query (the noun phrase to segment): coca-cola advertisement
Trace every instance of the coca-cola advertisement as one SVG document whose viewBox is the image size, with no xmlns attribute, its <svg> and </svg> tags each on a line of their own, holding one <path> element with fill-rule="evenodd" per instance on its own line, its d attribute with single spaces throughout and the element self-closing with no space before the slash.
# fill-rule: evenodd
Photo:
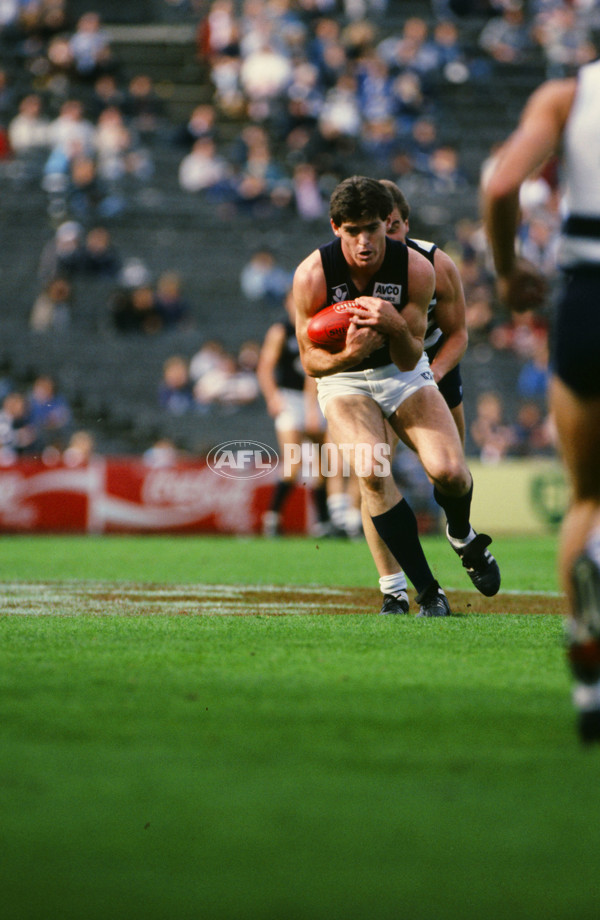
<svg viewBox="0 0 600 920">
<path fill-rule="evenodd" d="M 6 532 L 74 532 L 89 533 L 148 532 L 250 534 L 260 533 L 262 517 L 268 508 L 273 489 L 278 480 L 276 465 L 244 455 L 238 447 L 237 452 L 220 457 L 220 471 L 207 461 L 179 462 L 155 469 L 136 458 L 95 458 L 86 464 L 75 468 L 60 464 L 49 467 L 38 460 L 23 460 L 0 470 L 0 530 Z M 286 502 L 283 518 L 286 533 L 305 534 L 310 525 L 311 508 L 306 488 L 297 485 Z"/>
</svg>

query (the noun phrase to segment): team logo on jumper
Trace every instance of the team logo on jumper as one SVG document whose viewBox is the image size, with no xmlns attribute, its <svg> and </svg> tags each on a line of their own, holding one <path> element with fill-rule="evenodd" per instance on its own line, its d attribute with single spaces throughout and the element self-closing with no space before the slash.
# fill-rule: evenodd
<svg viewBox="0 0 600 920">
<path fill-rule="evenodd" d="M 349 299 L 349 290 L 347 284 L 344 283 L 337 286 L 333 289 L 332 296 L 332 302 L 341 302 L 345 301 Z"/>
<path fill-rule="evenodd" d="M 373 291 L 373 296 L 386 300 L 399 307 L 401 301 L 402 285 L 396 283 L 376 282 Z"/>
<path fill-rule="evenodd" d="M 247 441 L 232 441 L 224 442 L 212 448 L 207 457 L 207 465 L 214 472 L 223 477 L 231 479 L 256 479 L 266 476 L 277 467 L 279 460 L 277 452 L 269 446 L 259 441 L 245 440 Z"/>
</svg>

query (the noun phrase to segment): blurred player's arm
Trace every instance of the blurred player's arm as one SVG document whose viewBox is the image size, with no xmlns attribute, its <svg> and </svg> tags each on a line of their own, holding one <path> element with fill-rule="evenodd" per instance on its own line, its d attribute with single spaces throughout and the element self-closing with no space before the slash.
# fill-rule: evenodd
<svg viewBox="0 0 600 920">
<path fill-rule="evenodd" d="M 274 418 L 282 411 L 283 403 L 277 381 L 275 372 L 285 344 L 285 326 L 281 323 L 275 323 L 267 331 L 260 353 L 257 368 L 257 378 L 259 386 L 264 397 L 269 415 Z"/>
<path fill-rule="evenodd" d="M 484 180 L 482 191 L 482 210 L 485 229 L 490 243 L 497 276 L 497 288 L 500 299 L 512 309 L 524 310 L 536 307 L 542 303 L 545 291 L 543 278 L 533 265 L 517 256 L 515 242 L 520 217 L 519 193 L 522 182 L 546 162 L 549 157 L 559 149 L 560 141 L 573 99 L 576 87 L 575 79 L 547 81 L 533 93 L 525 107 L 518 127 L 501 148 Z"/>
</svg>

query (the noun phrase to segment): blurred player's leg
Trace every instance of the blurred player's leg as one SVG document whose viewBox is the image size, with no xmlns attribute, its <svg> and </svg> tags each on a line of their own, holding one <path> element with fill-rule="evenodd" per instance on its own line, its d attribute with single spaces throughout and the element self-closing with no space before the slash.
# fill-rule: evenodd
<svg viewBox="0 0 600 920">
<path fill-rule="evenodd" d="M 598 459 L 600 455 L 600 399 L 596 397 L 581 398 L 558 379 L 554 379 L 551 388 L 551 400 L 564 460 L 573 489 L 571 506 L 562 526 L 559 559 L 561 581 L 568 598 L 571 615 L 567 625 L 568 660 L 575 682 L 574 701 L 578 714 L 580 736 L 584 742 L 600 741 L 600 478 L 598 474 Z"/>
</svg>

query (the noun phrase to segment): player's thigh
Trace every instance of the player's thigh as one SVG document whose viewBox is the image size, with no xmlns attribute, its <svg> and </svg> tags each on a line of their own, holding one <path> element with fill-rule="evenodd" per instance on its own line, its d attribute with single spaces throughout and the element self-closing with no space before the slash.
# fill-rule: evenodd
<svg viewBox="0 0 600 920">
<path fill-rule="evenodd" d="M 436 387 L 423 387 L 403 402 L 389 420 L 399 437 L 417 452 L 426 471 L 434 480 L 440 480 L 448 475 L 454 477 L 468 475 L 462 446 L 456 425 L 448 406 Z"/>
<path fill-rule="evenodd" d="M 555 421 L 563 459 L 571 477 L 576 499 L 590 499 L 600 500 L 600 397 L 579 397 L 565 384 L 556 377 L 552 380 L 550 392 L 551 405 Z"/>
<path fill-rule="evenodd" d="M 362 495 L 369 495 L 368 504 L 370 513 L 381 513 L 386 507 L 379 507 L 378 502 L 383 501 L 388 506 L 393 502 L 399 500 L 399 494 L 391 474 L 391 462 L 383 416 L 379 407 L 371 398 L 360 395 L 332 396 L 327 402 L 325 412 L 330 436 L 333 442 L 339 446 L 350 467 L 360 480 Z M 377 496 L 373 505 L 373 495 Z"/>
<path fill-rule="evenodd" d="M 372 446 L 387 441 L 383 416 L 380 409 L 373 399 L 360 395 L 331 396 L 326 403 L 325 412 L 329 434 L 333 442 L 337 444 L 368 444 Z"/>
</svg>

